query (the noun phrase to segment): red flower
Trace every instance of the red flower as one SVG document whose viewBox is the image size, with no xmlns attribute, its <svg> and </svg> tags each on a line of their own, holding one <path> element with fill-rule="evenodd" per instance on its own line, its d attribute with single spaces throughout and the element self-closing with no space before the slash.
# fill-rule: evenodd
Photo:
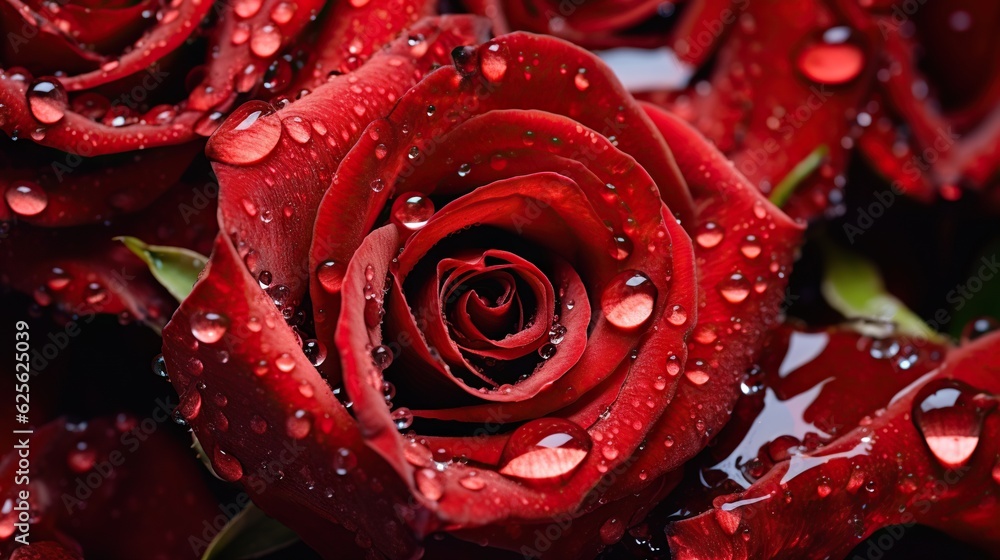
<svg viewBox="0 0 1000 560">
<path fill-rule="evenodd" d="M 843 329 L 805 333 L 785 327 L 775 334 L 761 363 L 761 374 L 747 382 L 750 386 L 702 472 L 702 481 L 709 480 L 714 487 L 707 495 L 691 492 L 682 509 L 699 514 L 667 527 L 673 557 L 684 559 L 730 557 L 766 558 L 845 557 L 875 531 L 894 525 L 894 529 L 866 544 L 865 554 L 883 555 L 915 524 L 928 525 L 989 552 L 1000 542 L 997 489 L 1000 482 L 1000 418 L 996 413 L 1000 384 L 995 363 L 1000 339 L 995 333 L 953 349 L 926 341 L 897 336 L 873 338 Z M 694 480 L 688 489 L 704 487 Z"/>
<path fill-rule="evenodd" d="M 232 3 L 197 0 L 114 2 L 51 2 L 11 0 L 0 5 L 0 30 L 5 38 L 0 57 L 0 128 L 9 138 L 0 139 L 0 194 L 0 235 L 5 243 L 0 255 L 6 271 L 18 267 L 18 275 L 4 275 L 2 282 L 34 295 L 40 306 L 54 305 L 72 317 L 100 313 L 124 313 L 162 326 L 176 304 L 152 280 L 142 263 L 111 238 L 117 235 L 141 236 L 147 242 L 209 251 L 218 186 L 211 180 L 201 156 L 205 140 L 231 110 L 251 98 L 282 104 L 322 84 L 330 74 L 350 71 L 409 24 L 434 11 L 434 3 L 424 0 L 342 3 L 316 18 L 325 3 L 313 0 L 240 0 Z M 314 51 L 302 45 L 318 36 L 324 48 Z"/>
<path fill-rule="evenodd" d="M 702 449 L 728 418 L 739 384 L 783 298 L 785 278 L 802 229 L 762 198 L 702 137 L 672 116 L 632 100 L 598 58 L 557 39 L 514 33 L 472 48 L 484 31 L 474 18 L 427 19 L 362 66 L 275 112 L 261 105 L 246 105 L 222 125 L 207 147 L 221 181 L 220 233 L 207 271 L 163 332 L 165 358 L 185 416 L 223 478 L 242 483 L 265 512 L 285 523 L 325 557 L 342 553 L 337 524 L 357 533 L 356 543 L 391 557 L 413 557 L 432 531 L 505 549 L 565 556 L 590 553 L 621 538 L 626 525 L 671 489 L 678 477 L 668 474 Z M 286 476 L 266 485 L 256 465 L 284 456 Z M 225 394 L 225 407 L 205 395 Z"/>
</svg>

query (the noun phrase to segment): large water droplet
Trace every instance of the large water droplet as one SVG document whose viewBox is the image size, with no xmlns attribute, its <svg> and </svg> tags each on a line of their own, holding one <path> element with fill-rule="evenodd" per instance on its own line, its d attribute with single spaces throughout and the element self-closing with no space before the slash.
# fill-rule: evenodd
<svg viewBox="0 0 1000 560">
<path fill-rule="evenodd" d="M 213 455 L 213 463 L 214 469 L 219 476 L 223 479 L 230 482 L 235 482 L 239 480 L 243 477 L 243 469 L 241 463 L 236 458 L 229 455 L 216 445 Z"/>
<path fill-rule="evenodd" d="M 838 85 L 851 81 L 861 73 L 865 63 L 865 54 L 852 38 L 852 31 L 846 27 L 834 27 L 804 45 L 795 56 L 795 63 L 800 72 L 809 79 L 820 84 Z"/>
<path fill-rule="evenodd" d="M 490 81 L 495 82 L 502 80 L 506 73 L 507 69 L 507 62 L 501 53 L 499 44 L 493 43 L 481 51 L 480 60 L 480 69 L 483 75 Z"/>
<path fill-rule="evenodd" d="M 8 205 L 14 213 L 23 216 L 34 216 L 44 211 L 47 206 L 48 200 L 47 194 L 43 188 L 35 183 L 28 181 L 13 181 L 5 193 L 5 199 Z"/>
<path fill-rule="evenodd" d="M 559 418 L 543 418 L 528 422 L 515 430 L 508 441 L 501 456 L 500 469 L 501 474 L 529 482 L 545 483 L 558 482 L 571 473 L 586 457 L 592 446 L 591 438 L 584 429 L 571 421 Z"/>
<path fill-rule="evenodd" d="M 698 245 L 706 249 L 715 247 L 721 242 L 724 236 L 724 230 L 713 222 L 708 222 L 699 228 L 699 230 L 696 234 L 695 239 Z"/>
<path fill-rule="evenodd" d="M 951 468 L 959 467 L 967 462 L 978 445 L 984 417 L 997 406 L 996 399 L 983 393 L 960 381 L 948 379 L 940 379 L 928 383 L 915 398 L 912 413 L 913 421 L 922 434 L 928 447 L 939 462 L 946 467 Z"/>
<path fill-rule="evenodd" d="M 183 419 L 189 422 L 197 418 L 200 412 L 202 401 L 201 393 L 193 387 L 190 387 L 180 398 L 176 411 Z"/>
<path fill-rule="evenodd" d="M 229 324 L 228 318 L 221 314 L 213 312 L 205 312 L 201 311 L 195 313 L 191 318 L 191 331 L 193 336 L 201 342 L 210 344 L 219 341 L 225 333 Z"/>
<path fill-rule="evenodd" d="M 603 314 L 609 322 L 619 328 L 626 329 L 636 328 L 646 322 L 652 314 L 657 294 L 657 289 L 649 277 L 642 273 L 634 270 L 622 272 L 610 280 L 603 292 L 601 301 Z"/>
<path fill-rule="evenodd" d="M 462 75 L 468 77 L 476 73 L 477 54 L 476 47 L 466 46 L 460 46 L 454 48 L 451 53 L 451 56 L 457 71 Z"/>
<path fill-rule="evenodd" d="M 424 227 L 435 211 L 434 203 L 428 198 L 416 192 L 406 193 L 397 197 L 393 204 L 391 213 L 393 223 L 402 230 L 410 232 L 418 230 Z"/>
<path fill-rule="evenodd" d="M 212 159 L 235 165 L 246 165 L 258 162 L 271 153 L 280 140 L 282 127 L 280 119 L 274 118 L 265 118 L 275 112 L 274 106 L 262 101 L 250 101 L 240 106 L 218 129 L 210 139 L 205 152 Z"/>
<path fill-rule="evenodd" d="M 44 77 L 35 80 L 28 86 L 27 99 L 31 113 L 37 120 L 45 124 L 53 124 L 59 121 L 64 117 L 68 101 L 68 97 L 65 90 L 57 78 L 49 77 Z"/>
<path fill-rule="evenodd" d="M 425 468 L 417 471 L 415 475 L 415 481 L 418 489 L 424 496 L 433 501 L 439 500 L 443 494 L 443 485 L 437 472 L 430 469 Z"/>
<path fill-rule="evenodd" d="M 273 25 L 268 24 L 255 31 L 250 40 L 250 47 L 252 52 L 256 55 L 263 58 L 269 57 L 276 53 L 280 47 L 282 39 L 280 31 Z"/>
<path fill-rule="evenodd" d="M 325 290 L 330 293 L 336 293 L 340 291 L 346 271 L 344 266 L 330 260 L 321 263 L 317 269 L 317 276 L 320 283 Z"/>
<path fill-rule="evenodd" d="M 742 274 L 738 273 L 734 273 L 721 281 L 717 286 L 721 294 L 728 302 L 736 304 L 745 300 L 750 293 L 751 288 L 750 284 Z"/>
</svg>

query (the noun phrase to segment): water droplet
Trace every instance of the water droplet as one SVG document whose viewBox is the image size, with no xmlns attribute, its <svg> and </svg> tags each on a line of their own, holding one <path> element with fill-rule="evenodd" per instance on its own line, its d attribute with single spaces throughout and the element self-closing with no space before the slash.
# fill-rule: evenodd
<svg viewBox="0 0 1000 560">
<path fill-rule="evenodd" d="M 454 48 L 451 52 L 451 56 L 456 69 L 461 75 L 466 77 L 471 76 L 476 73 L 477 51 L 475 47 L 467 46 L 460 46 Z"/>
<path fill-rule="evenodd" d="M 833 85 L 848 83 L 861 73 L 865 63 L 864 51 L 853 41 L 851 29 L 844 27 L 835 27 L 827 30 L 820 36 L 807 43 L 795 56 L 796 66 L 805 77 L 817 83 Z"/>
<path fill-rule="evenodd" d="M 751 288 L 749 283 L 743 275 L 739 273 L 734 273 L 720 282 L 718 288 L 723 297 L 729 302 L 735 304 L 744 301 L 750 293 Z"/>
<path fill-rule="evenodd" d="M 557 349 L 556 345 L 549 343 L 550 344 L 545 344 L 539 347 L 537 352 L 542 360 L 548 360 L 555 356 Z"/>
<path fill-rule="evenodd" d="M 378 193 L 385 189 L 385 185 L 384 181 L 380 178 L 376 178 L 371 181 L 370 187 L 373 192 Z"/>
<path fill-rule="evenodd" d="M 391 212 L 392 220 L 400 229 L 411 232 L 421 229 L 428 222 L 435 211 L 435 205 L 430 199 L 418 193 L 412 192 L 398 196 L 393 204 Z"/>
<path fill-rule="evenodd" d="M 302 144 L 308 143 L 311 138 L 312 128 L 302 117 L 297 116 L 286 118 L 282 122 L 289 136 L 296 142 Z"/>
<path fill-rule="evenodd" d="M 343 282 L 344 276 L 346 271 L 344 266 L 329 260 L 320 264 L 317 270 L 317 276 L 320 283 L 327 292 L 331 293 L 335 293 L 339 292 Z"/>
<path fill-rule="evenodd" d="M 216 445 L 213 455 L 213 463 L 214 469 L 219 476 L 225 480 L 231 482 L 235 482 L 239 480 L 243 477 L 243 470 L 242 466 L 238 460 L 225 452 Z"/>
<path fill-rule="evenodd" d="M 163 354 L 159 354 L 153 359 L 152 364 L 152 370 L 154 374 L 158 376 L 163 378 L 167 378 L 168 374 Z"/>
<path fill-rule="evenodd" d="M 292 371 L 295 367 L 295 360 L 289 353 L 283 353 L 275 359 L 275 366 L 281 371 L 287 373 Z"/>
<path fill-rule="evenodd" d="M 391 349 L 384 345 L 379 345 L 372 349 L 371 354 L 374 365 L 380 370 L 384 370 L 391 365 L 393 358 L 393 354 Z"/>
<path fill-rule="evenodd" d="M 610 323 L 621 329 L 630 329 L 638 327 L 647 321 L 652 314 L 657 294 L 657 290 L 647 275 L 634 270 L 622 272 L 610 280 L 603 292 L 601 301 L 603 314 Z"/>
<path fill-rule="evenodd" d="M 699 228 L 699 230 L 695 237 L 695 239 L 699 246 L 706 249 L 712 248 L 718 245 L 722 240 L 724 236 L 724 231 L 715 222 L 708 222 Z"/>
<path fill-rule="evenodd" d="M 699 386 L 704 384 L 709 381 L 710 377 L 704 369 L 704 365 L 700 360 L 696 360 L 685 372 L 685 376 L 694 384 Z"/>
<path fill-rule="evenodd" d="M 544 418 L 530 421 L 515 430 L 508 441 L 501 456 L 499 472 L 504 475 L 531 482 L 545 482 L 558 481 L 567 476 L 585 459 L 591 448 L 591 438 L 584 429 L 571 421 L 559 418 Z"/>
<path fill-rule="evenodd" d="M 336 474 L 343 476 L 347 475 L 350 472 L 357 466 L 357 458 L 351 450 L 341 447 L 334 452 L 333 459 L 333 466 Z"/>
<path fill-rule="evenodd" d="M 57 78 L 49 77 L 45 77 L 34 80 L 29 86 L 27 93 L 27 101 L 32 115 L 39 121 L 45 124 L 53 124 L 58 122 L 64 117 L 68 101 L 67 93 Z"/>
<path fill-rule="evenodd" d="M 460 177 L 465 177 L 471 172 L 471 167 L 468 163 L 464 163 L 459 166 L 457 173 Z"/>
<path fill-rule="evenodd" d="M 191 331 L 193 336 L 201 342 L 211 344 L 220 340 L 226 332 L 229 322 L 228 318 L 218 313 L 200 311 L 191 316 Z"/>
<path fill-rule="evenodd" d="M 282 25 L 288 23 L 292 18 L 297 8 L 296 3 L 284 2 L 280 2 L 272 8 L 270 16 L 272 21 L 273 21 L 277 24 Z"/>
<path fill-rule="evenodd" d="M 667 317 L 668 322 L 676 326 L 681 326 L 685 324 L 687 319 L 686 309 L 679 305 L 673 305 L 671 308 Z"/>
<path fill-rule="evenodd" d="M 296 439 L 303 439 L 309 434 L 311 427 L 311 421 L 309 413 L 302 409 L 298 410 L 286 420 L 286 431 L 289 437 Z"/>
<path fill-rule="evenodd" d="M 762 248 L 755 235 L 748 235 L 741 246 L 740 251 L 747 259 L 755 259 L 761 254 Z"/>
<path fill-rule="evenodd" d="M 585 74 L 587 70 L 580 68 L 577 73 L 574 77 L 574 84 L 576 88 L 580 91 L 584 91 L 589 88 L 590 83 Z"/>
<path fill-rule="evenodd" d="M 246 165 L 258 162 L 272 152 L 280 140 L 282 127 L 278 118 L 265 118 L 275 112 L 274 106 L 262 101 L 249 101 L 238 108 L 227 118 L 210 139 L 206 148 L 206 153 L 210 158 L 234 165 Z"/>
<path fill-rule="evenodd" d="M 183 419 L 189 422 L 197 418 L 200 412 L 202 401 L 201 393 L 195 387 L 190 387 L 180 398 L 176 411 Z"/>
<path fill-rule="evenodd" d="M 629 257 L 633 249 L 633 244 L 627 236 L 617 234 L 612 236 L 609 246 L 609 253 L 615 260 L 622 261 Z"/>
<path fill-rule="evenodd" d="M 680 372 L 681 366 L 679 357 L 675 354 L 671 354 L 667 359 L 666 366 L 666 370 L 669 375 L 674 376 L 678 375 Z"/>
<path fill-rule="evenodd" d="M 250 47 L 252 52 L 256 55 L 263 58 L 269 57 L 276 53 L 280 47 L 282 39 L 280 31 L 273 25 L 268 24 L 263 26 L 253 34 L 250 40 Z"/>
<path fill-rule="evenodd" d="M 504 57 L 500 52 L 500 45 L 496 43 L 492 43 L 485 49 L 481 51 L 480 60 L 480 69 L 483 75 L 491 82 L 497 82 L 503 79 L 507 70 L 507 62 Z"/>
<path fill-rule="evenodd" d="M 307 358 L 313 366 L 320 366 L 325 360 L 327 356 L 327 351 L 324 345 L 316 339 L 309 339 L 303 342 L 303 351 Z"/>
<path fill-rule="evenodd" d="M 5 199 L 8 205 L 14 213 L 23 216 L 34 216 L 44 211 L 47 206 L 48 198 L 44 189 L 35 183 L 28 181 L 13 181 L 5 193 Z"/>
<path fill-rule="evenodd" d="M 415 475 L 415 481 L 418 489 L 424 496 L 430 500 L 435 501 L 439 500 L 443 494 L 443 485 L 436 472 L 430 469 L 425 468 L 417 471 Z"/>
<path fill-rule="evenodd" d="M 929 382 L 915 398 L 912 413 L 913 421 L 922 434 L 927 446 L 942 465 L 949 468 L 958 467 L 966 463 L 978 445 L 984 416 L 996 407 L 997 401 L 961 381 L 949 379 L 942 379 Z"/>
<path fill-rule="evenodd" d="M 475 471 L 470 471 L 468 474 L 459 479 L 459 484 L 463 487 L 469 490 L 476 491 L 482 490 L 486 485 L 485 480 Z"/>
<path fill-rule="evenodd" d="M 406 430 L 412 425 L 414 418 L 412 413 L 408 407 L 401 407 L 391 412 L 391 417 L 398 430 Z"/>
</svg>

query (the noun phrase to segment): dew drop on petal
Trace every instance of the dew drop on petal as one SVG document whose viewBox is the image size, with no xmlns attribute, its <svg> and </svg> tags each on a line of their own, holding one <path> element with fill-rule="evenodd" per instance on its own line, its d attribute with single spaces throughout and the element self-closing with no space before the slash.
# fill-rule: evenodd
<svg viewBox="0 0 1000 560">
<path fill-rule="evenodd" d="M 652 314 L 657 294 L 657 289 L 649 277 L 639 271 L 629 270 L 619 274 L 609 281 L 602 294 L 601 303 L 604 316 L 612 325 L 622 329 L 631 329 L 640 326 L 646 322 Z"/>
<path fill-rule="evenodd" d="M 483 75 L 491 82 L 497 82 L 503 79 L 507 70 L 507 62 L 504 57 L 500 52 L 500 44 L 494 43 L 489 45 L 486 49 L 481 50 L 480 61 L 480 69 Z"/>
<path fill-rule="evenodd" d="M 795 56 L 796 67 L 805 77 L 817 83 L 832 85 L 844 84 L 856 78 L 861 72 L 865 64 L 865 56 L 863 51 L 851 38 L 851 30 L 846 27 L 833 27 L 802 47 Z"/>
<path fill-rule="evenodd" d="M 931 382 L 921 389 L 913 402 L 912 418 L 916 426 L 920 431 L 926 444 L 936 459 L 945 467 L 954 468 L 964 465 L 975 451 L 979 443 L 984 417 L 996 407 L 997 400 L 961 381 L 949 379 L 940 379 Z"/>
<path fill-rule="evenodd" d="M 280 47 L 282 39 L 280 31 L 273 25 L 268 24 L 255 31 L 250 38 L 250 49 L 256 55 L 263 58 L 269 57 L 276 53 Z"/>
<path fill-rule="evenodd" d="M 469 490 L 476 491 L 482 490 L 486 485 L 485 479 L 475 471 L 471 471 L 459 479 L 459 484 L 463 487 Z"/>
<path fill-rule="evenodd" d="M 28 217 L 37 215 L 46 209 L 48 202 L 48 197 L 44 189 L 35 183 L 28 181 L 13 181 L 5 192 L 5 201 L 12 211 L 18 215 Z"/>
<path fill-rule="evenodd" d="M 712 248 L 720 244 L 724 236 L 724 230 L 713 222 L 708 222 L 699 228 L 695 236 L 695 240 L 700 247 L 707 249 Z"/>
<path fill-rule="evenodd" d="M 439 500 L 443 495 L 443 485 L 437 472 L 428 468 L 424 468 L 417 471 L 415 475 L 415 480 L 417 488 L 424 496 L 430 500 L 435 501 Z"/>
<path fill-rule="evenodd" d="M 721 281 L 718 285 L 719 291 L 726 301 L 736 304 L 744 301 L 749 295 L 751 290 L 751 286 L 745 277 L 739 273 L 734 273 Z"/>
<path fill-rule="evenodd" d="M 415 231 L 421 229 L 428 222 L 435 211 L 435 205 L 429 198 L 415 192 L 403 194 L 397 197 L 392 206 L 391 213 L 392 221 L 401 229 L 408 231 Z"/>
<path fill-rule="evenodd" d="M 627 236 L 617 234 L 611 237 L 608 248 L 608 251 L 612 258 L 619 261 L 622 261 L 626 259 L 631 255 L 633 248 L 633 244 Z"/>
<path fill-rule="evenodd" d="M 281 123 L 277 118 L 265 118 L 275 112 L 274 107 L 263 101 L 249 101 L 238 108 L 226 119 L 210 139 L 206 148 L 206 154 L 212 159 L 235 165 L 247 165 L 258 162 L 271 153 L 280 141 L 282 128 Z"/>
<path fill-rule="evenodd" d="M 294 439 L 303 439 L 308 435 L 311 429 L 311 421 L 309 413 L 301 409 L 294 412 L 286 421 L 286 432 L 288 436 Z"/>
<path fill-rule="evenodd" d="M 68 99 L 67 93 L 58 79 L 53 77 L 45 77 L 34 80 L 29 86 L 27 93 L 27 101 L 32 115 L 40 122 L 46 124 L 53 124 L 59 122 L 65 115 Z"/>
<path fill-rule="evenodd" d="M 214 450 L 212 463 L 217 474 L 223 479 L 230 482 L 235 482 L 239 480 L 243 477 L 243 468 L 240 461 L 225 452 L 220 448 L 217 445 Z"/>
<path fill-rule="evenodd" d="M 317 269 L 317 277 L 322 287 L 329 293 L 338 293 L 341 289 L 346 271 L 344 266 L 337 263 L 331 260 L 328 260 L 320 264 Z"/>
<path fill-rule="evenodd" d="M 513 432 L 502 453 L 500 463 L 500 474 L 531 482 L 547 482 L 560 480 L 574 471 L 589 453 L 592 445 L 591 438 L 584 429 L 571 421 L 559 418 L 542 418 L 525 423 Z"/>
<path fill-rule="evenodd" d="M 199 311 L 192 315 L 191 320 L 191 331 L 193 336 L 201 342 L 210 344 L 219 341 L 226 332 L 230 321 L 224 315 L 213 312 L 207 312 Z"/>
</svg>

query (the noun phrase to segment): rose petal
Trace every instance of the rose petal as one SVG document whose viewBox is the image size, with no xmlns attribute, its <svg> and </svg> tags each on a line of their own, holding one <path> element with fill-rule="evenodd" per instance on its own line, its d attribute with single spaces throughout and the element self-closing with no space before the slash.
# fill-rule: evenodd
<svg viewBox="0 0 1000 560">
<path fill-rule="evenodd" d="M 882 413 L 815 452 L 797 456 L 774 467 L 745 492 L 718 499 L 713 510 L 673 525 L 668 534 L 674 558 L 731 556 L 796 557 L 802 554 L 844 556 L 861 540 L 885 525 L 921 522 L 985 546 L 994 546 L 998 537 L 996 499 L 983 497 L 997 488 L 993 474 L 1000 454 L 997 433 L 1000 428 L 1000 416 L 988 411 L 974 455 L 968 463 L 954 470 L 936 460 L 912 416 L 924 389 L 940 380 L 957 380 L 989 395 L 995 405 L 999 387 L 995 369 L 987 365 L 1000 340 L 996 335 L 982 338 L 949 354 L 942 366 L 896 394 Z M 816 513 L 827 515 L 820 523 L 801 524 L 802 519 L 816 519 Z M 821 483 L 831 489 L 823 498 L 816 490 Z M 748 540 L 738 536 L 745 528 L 752 537 Z"/>
<path fill-rule="evenodd" d="M 251 128 L 265 127 L 280 135 L 271 150 L 250 166 L 230 165 L 226 160 L 241 159 L 250 150 L 260 149 L 242 141 L 240 131 L 231 136 L 224 133 L 226 126 L 210 140 L 207 149 L 221 184 L 220 223 L 227 234 L 237 232 L 244 251 L 253 250 L 256 260 L 251 272 L 270 271 L 273 286 L 286 286 L 289 291 L 287 305 L 294 305 L 303 295 L 310 270 L 302 270 L 308 262 L 307 253 L 317 207 L 341 158 L 354 143 L 367 123 L 388 111 L 391 106 L 422 74 L 443 61 L 450 49 L 459 44 L 474 42 L 481 29 L 477 21 L 460 15 L 424 20 L 411 31 L 423 34 L 431 46 L 420 56 L 414 56 L 406 38 L 399 39 L 357 71 L 329 82 L 302 99 L 275 113 L 260 116 Z M 233 126 L 237 125 L 248 115 L 236 114 Z M 366 93 L 365 87 L 378 94 Z"/>
<path fill-rule="evenodd" d="M 216 472 L 228 480 L 238 480 L 260 508 L 298 533 L 306 543 L 324 555 L 336 555 L 338 544 L 328 538 L 331 525 L 336 523 L 369 539 L 385 555 L 411 557 L 418 547 L 405 523 L 423 524 L 422 509 L 407 507 L 407 494 L 395 473 L 363 443 L 354 421 L 301 351 L 292 330 L 249 272 L 226 235 L 218 236 L 211 262 L 203 277 L 163 331 L 165 357 L 172 382 L 182 396 L 181 410 L 213 461 Z M 206 331 L 205 313 L 221 314 Z"/>
</svg>

